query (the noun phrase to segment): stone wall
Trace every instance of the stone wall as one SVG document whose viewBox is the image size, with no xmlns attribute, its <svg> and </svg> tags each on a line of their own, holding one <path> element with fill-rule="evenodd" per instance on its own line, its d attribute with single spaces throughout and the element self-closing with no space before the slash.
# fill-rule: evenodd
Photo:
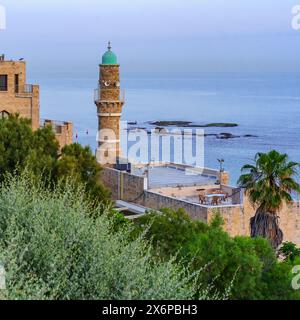
<svg viewBox="0 0 300 320">
<path fill-rule="evenodd" d="M 299 247 L 300 245 L 300 201 L 296 201 L 284 206 L 282 211 L 280 215 L 279 224 L 284 234 L 284 241 L 290 241 L 296 243 Z"/>
<path fill-rule="evenodd" d="M 232 236 L 245 235 L 249 235 L 250 233 L 249 226 L 249 222 L 252 215 L 249 216 L 245 211 L 242 205 L 227 205 L 229 206 L 209 207 L 207 221 L 209 223 L 217 213 L 220 214 L 224 221 L 224 230 Z"/>
<path fill-rule="evenodd" d="M 101 181 L 105 187 L 109 189 L 111 191 L 112 199 L 115 200 L 121 200 L 120 197 L 120 189 L 119 185 L 120 181 L 120 174 L 121 172 L 117 170 L 105 167 L 106 168 L 103 168 L 101 175 Z"/>
<path fill-rule="evenodd" d="M 291 241 L 295 243 L 300 246 L 300 201 L 295 201 L 287 204 L 284 204 L 279 213 L 279 225 L 283 232 L 284 237 L 284 241 Z M 244 201 L 243 200 L 244 205 L 243 209 L 245 214 L 240 218 L 244 220 L 247 225 L 247 231 L 246 235 L 250 235 L 249 222 L 250 218 L 255 215 L 256 208 L 253 207 L 247 195 L 243 195 Z"/>
<path fill-rule="evenodd" d="M 209 223 L 216 212 L 220 213 L 224 220 L 224 229 L 232 236 L 236 236 L 240 235 L 249 236 L 250 234 L 250 219 L 254 216 L 256 209 L 252 205 L 246 195 L 243 195 L 243 204 L 241 205 L 211 207 L 208 212 L 208 216 L 207 220 Z M 284 237 L 284 241 L 290 241 L 296 243 L 300 248 L 300 202 L 296 201 L 288 204 L 284 205 L 280 211 L 279 216 L 279 225 L 283 232 Z"/>
<path fill-rule="evenodd" d="M 73 124 L 69 122 L 59 122 L 52 120 L 45 119 L 42 125 L 43 126 L 45 126 L 50 125 L 52 128 L 59 145 L 60 150 L 66 145 L 72 144 L 73 142 Z"/>
<path fill-rule="evenodd" d="M 191 219 L 197 220 L 201 220 L 207 223 L 207 215 L 208 211 L 207 207 L 195 204 L 175 198 L 169 197 L 153 192 L 149 191 L 145 191 L 143 197 L 139 199 L 138 203 L 146 207 L 154 209 L 159 210 L 163 208 L 169 208 L 177 210 L 179 209 L 183 209 L 187 212 Z"/>
<path fill-rule="evenodd" d="M 130 202 L 137 202 L 143 195 L 145 188 L 146 190 L 147 179 L 143 177 L 137 176 L 111 168 L 104 168 L 101 175 L 101 181 L 107 188 L 111 190 L 113 200 L 122 200 Z"/>
<path fill-rule="evenodd" d="M 61 149 L 65 146 L 73 143 L 73 124 L 69 122 L 64 122 L 63 124 L 59 125 L 60 129 L 59 128 L 59 132 L 56 132 L 56 139 L 58 140 L 60 148 Z"/>
</svg>

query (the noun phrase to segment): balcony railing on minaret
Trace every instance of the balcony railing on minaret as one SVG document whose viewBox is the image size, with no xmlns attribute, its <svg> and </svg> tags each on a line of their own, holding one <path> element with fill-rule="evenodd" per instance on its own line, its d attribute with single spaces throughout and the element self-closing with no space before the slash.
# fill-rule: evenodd
<svg viewBox="0 0 300 320">
<path fill-rule="evenodd" d="M 99 88 L 94 90 L 94 99 L 95 103 L 102 102 L 114 102 L 118 101 L 124 103 L 125 101 L 125 90 L 120 90 L 119 100 L 111 100 L 101 98 L 106 95 L 103 94 L 105 91 L 106 93 L 110 91 L 114 93 L 115 93 L 116 89 L 103 89 Z"/>
</svg>

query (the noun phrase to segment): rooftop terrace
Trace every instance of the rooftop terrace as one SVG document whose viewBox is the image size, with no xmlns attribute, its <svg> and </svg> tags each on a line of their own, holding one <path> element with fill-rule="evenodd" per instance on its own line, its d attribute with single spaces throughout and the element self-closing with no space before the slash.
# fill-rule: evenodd
<svg viewBox="0 0 300 320">
<path fill-rule="evenodd" d="M 165 164 L 167 165 L 154 165 L 133 167 L 132 172 L 135 175 L 148 177 L 148 188 L 150 189 L 166 187 L 180 187 L 210 185 L 216 184 L 218 179 L 218 171 L 214 170 L 206 169 L 195 168 L 187 166 L 181 165 Z"/>
</svg>

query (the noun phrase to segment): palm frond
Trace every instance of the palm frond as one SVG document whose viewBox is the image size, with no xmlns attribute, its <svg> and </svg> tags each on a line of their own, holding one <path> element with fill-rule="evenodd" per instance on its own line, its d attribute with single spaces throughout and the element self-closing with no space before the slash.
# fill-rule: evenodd
<svg viewBox="0 0 300 320">
<path fill-rule="evenodd" d="M 246 173 L 241 175 L 238 181 L 239 186 L 246 189 L 246 191 L 249 196 L 252 203 L 265 210 L 271 212 L 275 212 L 282 206 L 283 202 L 288 202 L 292 200 L 291 194 L 295 192 L 300 194 L 300 184 L 293 177 L 299 174 L 300 164 L 292 161 L 288 162 L 288 154 L 280 154 L 277 150 L 272 150 L 267 153 L 262 153 L 260 152 L 256 154 L 254 160 L 256 165 L 247 164 L 242 167 L 241 171 Z"/>
</svg>

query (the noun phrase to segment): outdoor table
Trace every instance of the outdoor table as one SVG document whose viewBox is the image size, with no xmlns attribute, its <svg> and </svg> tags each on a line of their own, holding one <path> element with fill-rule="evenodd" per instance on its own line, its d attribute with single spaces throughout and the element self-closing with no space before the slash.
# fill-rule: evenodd
<svg viewBox="0 0 300 320">
<path fill-rule="evenodd" d="M 225 195 L 227 194 L 208 194 L 204 196 L 211 201 L 211 199 L 216 198 L 221 199 L 227 196 Z"/>
<path fill-rule="evenodd" d="M 221 197 L 219 198 L 224 197 L 227 195 L 225 194 L 208 194 L 206 195 L 205 196 L 205 197 L 210 198 L 217 197 Z"/>
</svg>

